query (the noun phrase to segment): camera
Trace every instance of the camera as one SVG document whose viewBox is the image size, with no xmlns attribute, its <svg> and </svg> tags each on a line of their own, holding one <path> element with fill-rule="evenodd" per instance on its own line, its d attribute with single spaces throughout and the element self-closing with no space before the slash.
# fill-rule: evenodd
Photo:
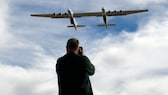
<svg viewBox="0 0 168 95">
<path fill-rule="evenodd" d="M 78 54 L 81 55 L 83 55 L 83 47 L 80 46 L 78 50 Z"/>
</svg>

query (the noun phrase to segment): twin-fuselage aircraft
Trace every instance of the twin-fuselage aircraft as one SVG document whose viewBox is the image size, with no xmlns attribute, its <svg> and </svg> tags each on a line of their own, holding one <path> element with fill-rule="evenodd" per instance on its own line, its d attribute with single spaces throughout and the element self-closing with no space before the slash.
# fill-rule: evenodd
<svg viewBox="0 0 168 95">
<path fill-rule="evenodd" d="M 102 11 L 98 12 L 89 12 L 73 13 L 74 12 L 70 9 L 68 9 L 66 13 L 61 13 L 45 14 L 31 14 L 31 16 L 41 17 L 52 18 L 69 18 L 70 20 L 71 25 L 67 26 L 68 27 L 74 27 L 76 31 L 77 29 L 77 27 L 85 27 L 85 25 L 81 25 L 77 24 L 76 20 L 75 19 L 75 18 L 84 17 L 90 16 L 103 17 L 103 19 L 104 23 L 102 24 L 98 24 L 98 26 L 106 26 L 104 27 L 108 28 L 108 26 L 114 26 L 117 24 L 109 24 L 108 21 L 107 17 L 110 16 L 123 16 L 125 15 L 138 13 L 142 12 L 146 12 L 148 11 L 147 9 L 143 10 L 129 10 L 121 11 L 123 10 L 118 11 L 114 10 L 115 11 L 105 11 L 104 7 L 103 9 L 102 7 Z"/>
</svg>

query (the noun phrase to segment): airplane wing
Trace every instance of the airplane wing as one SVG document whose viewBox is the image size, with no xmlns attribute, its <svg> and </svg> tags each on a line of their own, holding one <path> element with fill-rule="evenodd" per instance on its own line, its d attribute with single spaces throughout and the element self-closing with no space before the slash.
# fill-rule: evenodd
<svg viewBox="0 0 168 95">
<path fill-rule="evenodd" d="M 123 10 L 117 11 L 110 11 L 106 12 L 106 15 L 109 16 L 118 16 L 132 14 L 144 12 L 147 12 L 149 10 L 145 9 L 147 10 L 129 10 L 121 11 Z"/>
<path fill-rule="evenodd" d="M 60 13 L 57 14 L 55 13 L 51 14 L 31 14 L 31 16 L 40 17 L 53 18 L 68 18 L 71 16 L 67 13 L 62 14 Z M 90 16 L 102 16 L 102 13 L 100 12 L 85 12 L 83 13 L 75 13 L 74 12 L 73 17 L 77 17 Z"/>
<path fill-rule="evenodd" d="M 123 11 L 122 10 L 118 11 L 109 11 L 105 12 L 106 17 L 107 16 L 118 16 L 132 14 L 143 12 L 147 12 L 149 10 L 127 10 Z M 70 15 L 67 13 L 55 13 L 51 14 L 31 14 L 31 16 L 41 17 L 52 18 L 70 18 Z M 85 12 L 81 13 L 73 13 L 73 17 L 78 17 L 93 16 L 104 16 L 104 14 L 101 12 Z"/>
<path fill-rule="evenodd" d="M 40 17 L 53 18 L 69 18 L 69 17 L 68 13 L 60 14 L 62 13 L 55 14 L 57 13 L 52 13 L 54 14 L 31 14 L 31 16 Z"/>
<path fill-rule="evenodd" d="M 84 12 L 82 13 L 75 13 L 74 14 L 73 13 L 74 17 L 78 17 L 91 16 L 102 16 L 102 12 Z"/>
<path fill-rule="evenodd" d="M 138 13 L 142 12 L 146 12 L 149 10 L 124 10 L 126 11 L 119 10 L 121 11 L 107 11 L 106 14 L 108 16 L 118 16 L 125 15 Z M 105 15 L 101 12 L 86 12 L 82 13 L 76 13 L 72 14 L 75 16 L 73 17 L 78 17 L 91 16 L 101 16 Z"/>
</svg>

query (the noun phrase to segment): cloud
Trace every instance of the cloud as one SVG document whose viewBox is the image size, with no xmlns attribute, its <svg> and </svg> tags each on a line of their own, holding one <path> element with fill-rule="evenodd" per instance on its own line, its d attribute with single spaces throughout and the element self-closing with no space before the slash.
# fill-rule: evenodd
<svg viewBox="0 0 168 95">
<path fill-rule="evenodd" d="M 155 4 L 161 4 L 166 3 L 166 0 L 159 0 L 161 1 L 153 0 L 144 1 L 146 0 L 140 0 L 134 1 L 132 0 L 133 3 L 138 4 L 144 5 Z"/>
<path fill-rule="evenodd" d="M 0 21 L 0 27 L 1 25 L 0 32 L 1 30 L 0 35 L 0 39 L 1 37 L 0 44 L 0 48 L 1 48 L 5 47 L 7 43 L 9 43 L 10 38 L 11 40 L 11 35 L 9 34 L 7 30 L 8 26 L 7 20 L 8 16 L 7 13 L 8 15 L 8 11 L 9 9 L 7 5 L 9 4 L 7 3 L 3 0 L 4 1 L 1 1 L 0 7 L 1 5 L 0 18 L 1 16 Z"/>
<path fill-rule="evenodd" d="M 94 42 L 94 46 L 90 46 L 92 47 L 96 47 L 89 51 L 94 64 L 96 65 L 97 69 L 95 77 L 93 78 L 94 88 L 96 88 L 96 90 L 95 94 L 102 95 L 106 94 L 129 95 L 147 95 L 145 94 L 152 95 L 159 95 L 157 94 L 167 95 L 168 93 L 165 88 L 167 88 L 165 84 L 168 79 L 167 63 L 168 49 L 167 51 L 168 45 L 167 43 L 168 39 L 168 28 L 167 30 L 168 22 L 167 16 L 165 13 L 161 18 L 152 16 L 147 20 L 142 23 L 142 21 L 138 29 L 135 33 L 131 33 L 124 31 L 119 35 L 118 36 L 110 35 L 107 36 L 102 39 L 97 40 Z"/>
<path fill-rule="evenodd" d="M 0 81 L 1 87 L 5 88 L 0 90 L 0 94 L 5 95 L 36 95 L 46 95 L 46 93 L 50 93 L 51 95 L 55 95 L 53 94 L 57 93 L 57 79 L 55 73 L 56 72 L 51 70 L 53 69 L 40 69 L 36 68 L 32 69 L 26 69 L 21 67 L 15 66 L 4 65 L 0 64 L 0 73 L 1 77 Z"/>
</svg>

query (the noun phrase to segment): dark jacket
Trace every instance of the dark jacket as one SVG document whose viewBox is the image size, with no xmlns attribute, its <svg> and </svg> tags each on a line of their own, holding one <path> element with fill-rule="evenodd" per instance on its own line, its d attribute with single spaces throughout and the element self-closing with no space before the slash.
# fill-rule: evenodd
<svg viewBox="0 0 168 95">
<path fill-rule="evenodd" d="M 89 75 L 93 75 L 95 71 L 94 65 L 92 64 L 91 63 L 87 56 L 81 56 L 74 54 L 67 54 L 62 57 L 61 57 L 57 60 L 56 69 L 57 74 L 58 78 L 59 94 L 60 95 L 93 95 L 93 93 L 91 85 L 89 78 Z"/>
</svg>

